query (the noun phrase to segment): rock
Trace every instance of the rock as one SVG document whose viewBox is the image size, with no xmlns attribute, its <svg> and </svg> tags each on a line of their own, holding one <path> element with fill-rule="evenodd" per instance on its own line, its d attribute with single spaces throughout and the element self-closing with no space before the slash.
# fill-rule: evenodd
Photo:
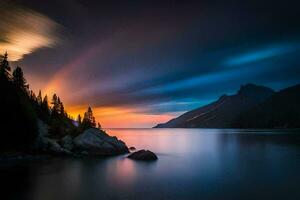
<svg viewBox="0 0 300 200">
<path fill-rule="evenodd" d="M 47 151 L 49 151 L 49 153 L 60 154 L 64 155 L 68 155 L 72 153 L 68 150 L 59 145 L 57 141 L 53 139 L 45 138 L 45 139 L 48 143 L 48 147 Z"/>
<path fill-rule="evenodd" d="M 137 149 L 134 147 L 130 147 L 129 150 L 131 151 L 135 151 Z"/>
<path fill-rule="evenodd" d="M 34 145 L 34 148 L 40 150 L 44 150 L 48 144 L 47 143 L 44 139 L 48 133 L 48 125 L 43 122 L 43 121 L 39 119 L 37 120 L 38 130 L 38 135 Z"/>
<path fill-rule="evenodd" d="M 90 154 L 86 151 L 83 151 L 79 153 L 82 155 L 88 155 Z"/>
<path fill-rule="evenodd" d="M 38 128 L 38 132 L 39 136 L 44 137 L 48 136 L 48 132 L 49 128 L 47 124 L 42 121 L 43 120 L 38 119 L 37 122 Z"/>
<path fill-rule="evenodd" d="M 128 148 L 124 142 L 120 140 L 119 141 L 116 137 L 112 137 L 108 135 L 103 131 L 95 128 L 91 128 L 86 130 L 81 134 L 75 138 L 74 138 L 73 142 L 75 146 L 75 148 L 79 151 L 85 151 L 92 155 L 116 155 L 120 154 L 127 153 L 129 152 Z"/>
<path fill-rule="evenodd" d="M 139 150 L 139 151 L 132 153 L 128 156 L 128 158 L 136 160 L 151 161 L 156 160 L 159 158 L 154 153 L 148 150 Z"/>
<path fill-rule="evenodd" d="M 104 156 L 112 155 L 116 155 L 124 153 L 130 153 L 126 145 L 123 141 L 119 140 L 115 137 L 111 137 L 103 131 L 98 129 L 93 128 L 86 130 L 81 134 L 73 139 L 72 136 L 68 135 L 59 140 L 52 139 L 48 137 L 48 125 L 42 121 L 38 119 L 39 134 L 37 139 L 35 145 L 36 150 L 51 154 L 66 155 L 106 155 Z"/>
<path fill-rule="evenodd" d="M 37 120 L 38 130 L 38 135 L 34 145 L 34 148 L 38 150 L 46 151 L 48 148 L 48 140 L 47 142 L 46 137 L 48 134 L 48 125 L 43 122 L 43 121 L 39 119 Z"/>
<path fill-rule="evenodd" d="M 73 140 L 71 136 L 70 135 L 66 135 L 66 136 L 62 138 L 60 142 L 63 148 L 69 151 L 72 151 L 74 148 Z"/>
<path fill-rule="evenodd" d="M 38 133 L 39 133 L 35 143 L 34 148 L 39 151 L 52 154 L 69 155 L 71 154 L 71 151 L 62 147 L 56 140 L 48 138 L 48 125 L 43 122 L 43 121 L 38 119 Z"/>
</svg>

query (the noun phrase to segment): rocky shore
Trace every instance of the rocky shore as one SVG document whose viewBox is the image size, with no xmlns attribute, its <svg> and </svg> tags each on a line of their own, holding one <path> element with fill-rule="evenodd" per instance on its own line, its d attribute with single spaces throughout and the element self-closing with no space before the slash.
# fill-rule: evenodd
<svg viewBox="0 0 300 200">
<path fill-rule="evenodd" d="M 84 156 L 88 155 L 107 156 L 124 154 L 129 152 L 128 148 L 124 142 L 120 140 L 116 137 L 109 136 L 107 133 L 102 130 L 95 128 L 90 128 L 86 130 L 82 133 L 75 137 L 68 135 L 59 140 L 54 139 L 48 137 L 47 125 L 40 121 L 39 122 L 39 136 L 35 145 L 35 149 L 39 151 L 51 154 L 62 155 L 73 155 L 80 156 L 80 155 Z"/>
<path fill-rule="evenodd" d="M 148 150 L 137 150 L 133 147 L 128 148 L 124 142 L 113 136 L 109 136 L 105 131 L 95 128 L 90 128 L 84 131 L 80 134 L 76 136 L 67 135 L 60 139 L 55 139 L 50 137 L 48 133 L 48 126 L 40 120 L 38 122 L 39 134 L 37 138 L 33 149 L 25 152 L 12 152 L 0 155 L 0 161 L 8 161 L 12 162 L 25 161 L 31 161 L 43 159 L 46 159 L 50 157 L 63 156 L 83 157 L 92 156 L 106 156 L 112 156 L 124 154 L 129 154 L 127 157 L 134 160 L 145 160 L 143 161 L 157 160 L 158 158 L 154 153 Z M 132 152 L 130 155 L 130 150 Z"/>
</svg>

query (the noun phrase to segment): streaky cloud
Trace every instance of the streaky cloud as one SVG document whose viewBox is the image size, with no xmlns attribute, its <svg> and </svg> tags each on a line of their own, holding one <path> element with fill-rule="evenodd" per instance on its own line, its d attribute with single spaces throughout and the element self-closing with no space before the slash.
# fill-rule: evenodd
<svg viewBox="0 0 300 200">
<path fill-rule="evenodd" d="M 0 2 L 0 11 L 1 15 L 0 26 L 0 52 L 8 51 L 9 55 L 9 59 L 12 61 L 17 61 L 21 59 L 26 55 L 30 54 L 41 48 L 46 47 L 52 47 L 57 44 L 59 40 L 57 33 L 61 26 L 46 16 L 42 14 L 31 9 L 3 1 L 4 2 Z"/>
<path fill-rule="evenodd" d="M 200 76 L 193 77 L 186 79 L 163 85 L 156 87 L 150 88 L 140 92 L 140 94 L 156 94 L 176 91 L 194 87 L 198 85 L 208 84 L 221 81 L 223 80 L 227 80 L 235 77 L 239 75 L 244 71 L 240 69 L 237 70 L 231 70 L 213 73 L 200 75 Z"/>
<path fill-rule="evenodd" d="M 253 51 L 248 52 L 238 55 L 231 57 L 230 58 L 225 60 L 224 64 L 227 66 L 235 66 L 248 64 L 264 60 L 270 58 L 278 56 L 282 56 L 286 54 L 300 49 L 300 45 L 296 43 L 297 44 L 286 44 L 274 45 L 260 49 Z"/>
</svg>

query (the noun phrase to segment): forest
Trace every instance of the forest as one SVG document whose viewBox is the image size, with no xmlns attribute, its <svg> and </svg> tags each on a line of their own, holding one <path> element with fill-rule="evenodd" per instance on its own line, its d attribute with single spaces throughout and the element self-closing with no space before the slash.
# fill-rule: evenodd
<svg viewBox="0 0 300 200">
<path fill-rule="evenodd" d="M 49 137 L 51 138 L 60 139 L 67 135 L 70 135 L 74 137 L 78 135 L 88 128 L 97 128 L 101 129 L 100 123 L 97 124 L 91 107 L 88 107 L 83 116 L 79 115 L 76 120 L 68 114 L 61 99 L 57 94 L 53 94 L 50 100 L 46 93 L 43 97 L 41 89 L 37 95 L 30 89 L 23 72 L 22 67 L 17 66 L 13 71 L 8 60 L 8 54 L 7 52 L 1 57 L 0 68 L 0 87 L 1 95 L 0 99 L 1 113 L 1 136 L 0 145 L 1 151 L 13 151 L 26 150 L 31 151 L 39 132 L 38 127 L 38 121 L 41 121 L 49 126 Z"/>
</svg>

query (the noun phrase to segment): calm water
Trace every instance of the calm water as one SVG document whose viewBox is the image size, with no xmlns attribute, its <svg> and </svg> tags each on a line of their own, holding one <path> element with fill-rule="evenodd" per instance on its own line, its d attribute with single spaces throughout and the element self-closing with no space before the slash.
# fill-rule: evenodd
<svg viewBox="0 0 300 200">
<path fill-rule="evenodd" d="M 287 131 L 249 131 L 202 129 L 116 129 L 107 131 L 112 135 L 116 135 L 129 145 L 141 149 L 149 149 L 158 154 L 159 158 L 158 162 L 146 163 L 133 161 L 121 156 L 105 159 L 80 159 L 60 158 L 21 164 L 8 169 L 2 167 L 0 172 L 2 185 L 2 196 L 8 196 L 4 199 L 55 200 L 80 200 L 133 199 L 141 200 L 146 199 L 152 200 L 156 199 L 181 200 L 190 199 L 237 199 L 241 200 L 248 199 L 300 199 L 300 136 L 295 130 L 287 135 Z"/>
</svg>

